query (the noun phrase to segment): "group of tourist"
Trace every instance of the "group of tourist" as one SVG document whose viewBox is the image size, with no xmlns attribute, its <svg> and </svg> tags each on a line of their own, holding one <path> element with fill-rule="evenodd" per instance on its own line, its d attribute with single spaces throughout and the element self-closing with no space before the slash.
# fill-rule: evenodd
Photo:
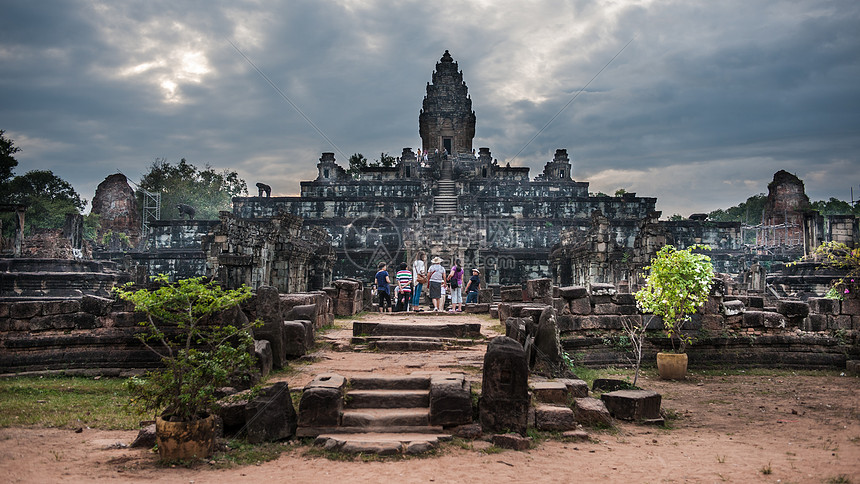
<svg viewBox="0 0 860 484">
<path fill-rule="evenodd" d="M 392 279 L 386 262 L 379 263 L 375 279 L 379 312 L 408 311 L 421 312 L 420 304 L 423 288 L 427 285 L 434 312 L 445 311 L 447 301 L 450 297 L 451 307 L 449 312 L 462 312 L 463 304 L 463 293 L 466 292 L 466 303 L 477 303 L 480 284 L 480 271 L 476 268 L 472 268 L 472 274 L 464 286 L 464 271 L 460 259 L 455 259 L 449 271 L 442 266 L 443 259 L 437 256 L 431 259 L 429 269 L 425 263 L 425 254 L 419 250 L 410 270 L 405 262 L 399 264 L 397 271 Z"/>
</svg>

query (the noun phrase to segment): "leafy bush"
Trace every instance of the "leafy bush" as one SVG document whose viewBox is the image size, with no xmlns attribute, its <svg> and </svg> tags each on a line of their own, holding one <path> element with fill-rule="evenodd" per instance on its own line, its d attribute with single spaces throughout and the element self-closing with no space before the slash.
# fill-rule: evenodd
<svg viewBox="0 0 860 484">
<path fill-rule="evenodd" d="M 693 250 L 711 250 L 708 246 L 696 245 L 686 249 L 677 249 L 673 246 L 667 245 L 659 250 L 657 255 L 650 265 L 644 268 L 650 272 L 646 279 L 646 286 L 634 294 L 639 308 L 662 318 L 666 335 L 672 342 L 674 352 L 676 336 L 680 342 L 679 352 L 684 353 L 687 345 L 693 340 L 682 332 L 683 327 L 693 313 L 706 302 L 713 282 L 714 272 L 709 256 L 701 253 L 694 253 Z"/>
<path fill-rule="evenodd" d="M 160 356 L 164 367 L 147 372 L 143 377 L 131 377 L 125 385 L 132 395 L 131 406 L 143 411 L 155 411 L 164 417 L 173 416 L 183 421 L 195 420 L 208 413 L 216 400 L 215 390 L 238 376 L 247 376 L 255 364 L 253 353 L 253 340 L 250 330 L 252 323 L 238 327 L 231 324 L 216 324 L 211 321 L 213 315 L 237 306 L 252 295 L 247 285 L 235 290 L 225 290 L 212 281 L 206 282 L 204 277 L 185 279 L 169 285 L 166 275 L 162 274 L 153 279 L 162 286 L 154 290 L 144 289 L 132 290 L 130 283 L 115 291 L 120 298 L 134 303 L 136 310 L 146 314 L 147 319 L 139 324 L 147 329 L 138 337 L 148 348 Z"/>
</svg>

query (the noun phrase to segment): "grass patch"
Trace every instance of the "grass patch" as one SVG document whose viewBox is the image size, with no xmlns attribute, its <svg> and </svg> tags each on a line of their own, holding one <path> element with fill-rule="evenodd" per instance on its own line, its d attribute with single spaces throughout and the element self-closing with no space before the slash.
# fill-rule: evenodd
<svg viewBox="0 0 860 484">
<path fill-rule="evenodd" d="M 228 451 L 217 452 L 211 457 L 210 461 L 214 461 L 214 467 L 218 469 L 257 464 L 277 459 L 288 447 L 283 443 L 269 442 L 258 444 L 251 444 L 242 440 L 230 440 L 227 445 Z"/>
<path fill-rule="evenodd" d="M 758 470 L 764 475 L 768 475 L 772 474 L 772 469 L 770 461 L 767 465 Z"/>
<path fill-rule="evenodd" d="M 824 482 L 827 484 L 850 484 L 853 482 L 848 475 L 844 474 L 840 474 L 840 475 L 826 479 Z"/>
<path fill-rule="evenodd" d="M 66 377 L 52 376 L 50 377 L 20 377 L 0 379 L 0 406 L 3 410 L 0 414 L 0 427 L 23 426 L 38 426 L 64 428 L 86 427 L 109 430 L 129 430 L 139 428 L 140 415 L 125 407 L 131 396 L 122 386 L 125 379 L 117 378 Z"/>
</svg>

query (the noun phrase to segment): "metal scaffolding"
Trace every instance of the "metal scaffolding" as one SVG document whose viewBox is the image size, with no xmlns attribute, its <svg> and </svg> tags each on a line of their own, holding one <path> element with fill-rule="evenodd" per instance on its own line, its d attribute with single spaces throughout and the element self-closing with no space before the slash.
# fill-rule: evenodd
<svg viewBox="0 0 860 484">
<path fill-rule="evenodd" d="M 142 233 L 145 238 L 148 233 L 148 229 L 149 221 L 152 220 L 156 221 L 160 219 L 161 193 L 154 193 L 138 187 L 138 190 L 143 194 L 142 229 Z"/>
</svg>

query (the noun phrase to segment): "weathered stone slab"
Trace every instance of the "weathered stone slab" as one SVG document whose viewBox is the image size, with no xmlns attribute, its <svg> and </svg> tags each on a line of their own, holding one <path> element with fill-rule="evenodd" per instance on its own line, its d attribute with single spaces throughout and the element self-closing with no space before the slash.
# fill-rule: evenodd
<svg viewBox="0 0 860 484">
<path fill-rule="evenodd" d="M 471 303 L 463 305 L 463 311 L 466 313 L 476 314 L 487 313 L 490 311 L 490 303 Z"/>
<path fill-rule="evenodd" d="M 724 301 L 722 305 L 722 314 L 726 316 L 732 316 L 744 313 L 746 309 L 743 303 L 739 300 L 732 300 L 728 301 Z"/>
<path fill-rule="evenodd" d="M 106 298 L 92 295 L 84 295 L 81 299 L 81 310 L 85 312 L 99 316 L 103 316 L 109 314 L 113 303 L 113 299 Z"/>
<path fill-rule="evenodd" d="M 541 278 L 539 279 L 532 279 L 527 281 L 526 285 L 526 289 L 529 299 L 533 300 L 541 298 L 552 297 L 552 281 L 548 278 Z"/>
<path fill-rule="evenodd" d="M 493 435 L 491 439 L 493 444 L 494 445 L 501 448 L 510 449 L 520 451 L 524 451 L 529 449 L 531 444 L 531 438 L 511 433 L 499 434 Z"/>
<path fill-rule="evenodd" d="M 661 395 L 656 392 L 645 390 L 619 390 L 611 392 L 605 393 L 601 395 L 601 399 L 604 403 L 612 416 L 617 419 L 638 421 L 642 420 L 657 419 L 661 418 L 660 412 L 661 402 Z"/>
<path fill-rule="evenodd" d="M 580 330 L 579 317 L 568 313 L 568 315 L 559 315 L 557 318 L 557 324 L 559 328 L 560 333 L 563 333 L 576 331 Z"/>
<path fill-rule="evenodd" d="M 282 321 L 284 354 L 285 358 L 296 358 L 302 356 L 307 353 L 308 349 L 307 342 L 307 331 L 305 323 L 298 321 Z"/>
<path fill-rule="evenodd" d="M 615 315 L 620 314 L 618 310 L 619 306 L 613 303 L 605 303 L 603 304 L 595 304 L 592 310 L 594 315 Z"/>
<path fill-rule="evenodd" d="M 340 423 L 340 416 L 343 409 L 343 395 L 341 390 L 337 388 L 327 387 L 306 387 L 303 392 L 299 405 L 298 420 L 299 427 L 337 427 Z"/>
<path fill-rule="evenodd" d="M 570 286 L 566 287 L 562 287 L 559 289 L 561 297 L 565 299 L 571 300 L 584 298 L 588 297 L 588 288 L 581 286 Z"/>
<path fill-rule="evenodd" d="M 796 301 L 778 300 L 776 306 L 777 312 L 783 315 L 790 320 L 793 319 L 801 320 L 810 314 L 810 307 L 806 302 Z"/>
<path fill-rule="evenodd" d="M 523 302 L 523 296 L 522 289 L 518 286 L 517 286 L 513 288 L 504 287 L 500 289 L 500 296 L 502 302 Z"/>
<path fill-rule="evenodd" d="M 569 393 L 567 387 L 564 383 L 556 381 L 545 381 L 541 382 L 535 382 L 530 384 L 530 390 L 537 401 L 547 403 L 567 404 L 569 399 Z"/>
<path fill-rule="evenodd" d="M 612 419 L 610 414 L 604 403 L 598 399 L 587 397 L 575 399 L 573 405 L 576 421 L 582 425 L 593 426 L 612 426 Z"/>
<path fill-rule="evenodd" d="M 616 287 L 612 284 L 602 283 L 590 283 L 589 286 L 589 292 L 591 296 L 614 296 L 617 292 Z"/>
<path fill-rule="evenodd" d="M 806 302 L 809 304 L 810 312 L 813 314 L 823 314 L 836 315 L 840 314 L 841 305 L 839 299 L 821 298 L 811 298 Z"/>
<path fill-rule="evenodd" d="M 257 360 L 257 366 L 260 372 L 261 378 L 265 378 L 272 370 L 273 357 L 270 342 L 266 340 L 254 340 L 254 346 L 255 356 Z"/>
<path fill-rule="evenodd" d="M 588 396 L 588 387 L 587 383 L 583 380 L 570 378 L 565 378 L 561 379 L 557 379 L 556 381 L 565 385 L 569 396 L 575 398 L 582 398 Z"/>
<path fill-rule="evenodd" d="M 535 409 L 535 425 L 538 430 L 551 431 L 565 431 L 575 429 L 577 425 L 573 410 L 566 406 L 544 405 L 538 405 Z"/>
<path fill-rule="evenodd" d="M 578 315 L 587 315 L 591 314 L 591 302 L 589 297 L 584 297 L 570 300 L 568 306 L 571 314 Z"/>
<path fill-rule="evenodd" d="M 130 445 L 131 448 L 153 448 L 156 444 L 156 424 L 152 423 L 140 429 L 138 434 L 135 439 Z"/>
<path fill-rule="evenodd" d="M 258 443 L 286 439 L 295 434 L 297 425 L 297 418 L 288 387 L 286 382 L 278 382 L 270 387 L 265 389 L 245 406 L 245 421 L 246 437 L 249 443 Z"/>
<path fill-rule="evenodd" d="M 860 298 L 847 298 L 841 301 L 841 308 L 840 310 L 841 314 L 856 316 L 860 316 Z"/>
<path fill-rule="evenodd" d="M 254 329 L 255 338 L 268 340 L 271 345 L 273 357 L 273 364 L 274 368 L 283 368 L 287 360 L 286 349 L 284 339 L 283 320 L 280 309 L 280 303 L 278 291 L 275 287 L 267 286 L 260 286 L 257 290 L 254 300 L 256 317 L 262 321 L 262 326 Z"/>
</svg>

